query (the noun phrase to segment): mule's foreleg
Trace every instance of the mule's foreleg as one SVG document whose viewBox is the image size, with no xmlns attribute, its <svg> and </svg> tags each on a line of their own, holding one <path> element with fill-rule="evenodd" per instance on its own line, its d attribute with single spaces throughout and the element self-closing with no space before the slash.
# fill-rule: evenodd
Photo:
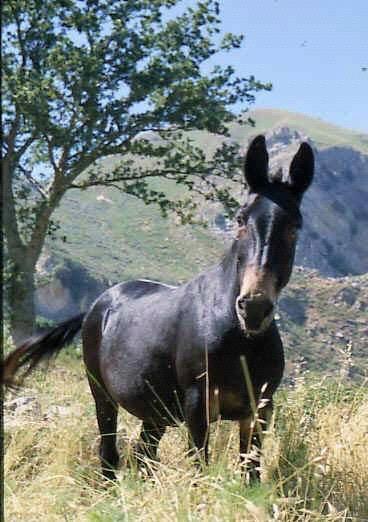
<svg viewBox="0 0 368 522">
<path fill-rule="evenodd" d="M 260 466 L 261 452 L 264 435 L 265 430 L 266 431 L 272 416 L 272 401 L 264 407 L 256 412 L 256 414 L 239 421 L 240 460 L 244 476 L 250 483 L 260 481 Z"/>
<path fill-rule="evenodd" d="M 205 392 L 199 384 L 190 388 L 186 391 L 185 398 L 184 411 L 186 423 L 189 431 L 190 448 L 196 450 L 196 461 L 198 465 L 208 464 L 209 423 L 206 407 Z"/>
</svg>

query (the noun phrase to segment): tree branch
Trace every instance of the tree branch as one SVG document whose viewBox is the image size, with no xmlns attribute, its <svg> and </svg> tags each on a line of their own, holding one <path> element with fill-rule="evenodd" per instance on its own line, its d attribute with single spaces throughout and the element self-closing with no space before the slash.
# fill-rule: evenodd
<svg viewBox="0 0 368 522">
<path fill-rule="evenodd" d="M 6 237 L 9 250 L 12 256 L 16 258 L 20 251 L 23 250 L 24 246 L 20 236 L 17 221 L 12 183 L 13 174 L 14 170 L 11 164 L 9 155 L 8 157 L 3 159 L 2 172 L 3 204 L 3 220 Z"/>
<path fill-rule="evenodd" d="M 50 161 L 55 173 L 55 176 L 59 174 L 60 171 L 57 164 L 55 159 L 54 154 L 52 143 L 46 133 L 45 132 L 44 137 L 47 143 L 48 150 L 48 154 Z"/>
<path fill-rule="evenodd" d="M 14 152 L 14 159 L 18 162 L 23 155 L 30 146 L 36 139 L 36 137 L 35 135 L 31 135 L 23 144 L 18 150 Z"/>
<path fill-rule="evenodd" d="M 19 128 L 20 118 L 18 110 L 17 111 L 14 120 L 12 124 L 8 135 L 4 136 L 4 140 L 7 146 L 7 150 L 6 159 L 11 158 L 14 153 L 15 141 L 17 134 L 17 132 Z"/>
<path fill-rule="evenodd" d="M 3 213 L 4 225 L 9 251 L 13 253 L 16 256 L 18 252 L 24 248 L 24 246 L 20 236 L 17 220 L 12 182 L 14 171 L 14 163 L 13 158 L 15 142 L 20 120 L 19 112 L 17 111 L 12 125 L 8 135 L 5 139 L 7 146 L 7 153 L 3 160 L 2 165 Z"/>
<path fill-rule="evenodd" d="M 20 165 L 18 165 L 18 167 L 26 178 L 27 178 L 32 185 L 38 192 L 42 197 L 45 200 L 47 200 L 47 196 L 45 192 L 43 191 L 41 186 L 32 176 L 25 168 Z"/>
<path fill-rule="evenodd" d="M 115 177 L 108 179 L 99 179 L 88 181 L 78 184 L 73 183 L 69 184 L 69 188 L 79 189 L 83 189 L 88 188 L 94 186 L 112 186 L 112 183 L 122 182 L 137 181 L 148 178 L 154 178 L 158 177 L 168 179 L 176 182 L 179 175 L 188 177 L 190 176 L 201 177 L 202 180 L 203 171 L 183 171 L 172 169 L 174 170 L 160 170 L 141 172 L 139 174 L 133 175 L 124 176 L 124 175 Z"/>
</svg>

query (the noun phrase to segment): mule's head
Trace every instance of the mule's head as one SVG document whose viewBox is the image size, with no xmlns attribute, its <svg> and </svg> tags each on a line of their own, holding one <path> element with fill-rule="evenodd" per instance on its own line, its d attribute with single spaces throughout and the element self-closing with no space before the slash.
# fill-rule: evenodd
<svg viewBox="0 0 368 522">
<path fill-rule="evenodd" d="M 292 271 L 298 232 L 302 225 L 302 217 L 300 211 L 300 204 L 304 193 L 312 182 L 314 170 L 314 156 L 311 147 L 306 143 L 302 143 L 291 163 L 287 180 L 268 178 L 268 155 L 264 136 L 257 136 L 250 145 L 245 159 L 245 178 L 249 189 L 247 203 L 239 209 L 237 216 L 238 227 L 236 248 L 239 283 L 239 294 L 236 300 L 236 313 L 242 329 L 249 335 L 255 335 L 263 332 L 270 324 L 273 319 L 275 305 L 279 294 L 288 282 Z"/>
</svg>

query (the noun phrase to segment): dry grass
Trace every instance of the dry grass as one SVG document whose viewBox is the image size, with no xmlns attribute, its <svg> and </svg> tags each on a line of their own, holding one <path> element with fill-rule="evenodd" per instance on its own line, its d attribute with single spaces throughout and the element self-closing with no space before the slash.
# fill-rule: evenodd
<svg viewBox="0 0 368 522">
<path fill-rule="evenodd" d="M 97 454 L 98 440 L 93 404 L 80 362 L 66 355 L 46 374 L 38 373 L 29 379 L 20 395 L 35 398 L 24 406 L 7 412 L 5 441 L 6 457 L 5 467 L 6 521 L 26 520 L 111 522 L 124 521 L 269 521 L 368 521 L 368 395 L 364 387 L 349 389 L 341 384 L 332 386 L 328 382 L 310 383 L 299 382 L 294 390 L 279 392 L 275 424 L 270 430 L 266 443 L 262 486 L 250 488 L 243 485 L 237 461 L 238 436 L 235 423 L 214 424 L 211 442 L 211 465 L 200 475 L 186 455 L 187 440 L 185 428 L 169 430 L 160 447 L 161 463 L 154 469 L 152 478 L 144 478 L 133 468 L 121 467 L 117 484 L 106 486 L 100 476 Z M 138 433 L 139 422 L 122 411 L 119 420 L 119 448 L 125 460 Z"/>
</svg>

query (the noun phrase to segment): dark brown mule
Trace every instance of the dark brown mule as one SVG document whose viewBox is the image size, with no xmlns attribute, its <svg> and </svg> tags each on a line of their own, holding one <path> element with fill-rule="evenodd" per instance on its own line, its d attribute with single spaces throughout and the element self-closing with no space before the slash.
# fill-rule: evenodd
<svg viewBox="0 0 368 522">
<path fill-rule="evenodd" d="M 85 316 L 81 315 L 26 343 L 7 357 L 4 368 L 4 378 L 10 383 L 21 366 L 32 368 L 43 358 L 56 353 L 69 342 L 82 325 L 83 350 L 89 383 L 95 400 L 98 425 L 101 435 L 100 455 L 104 476 L 113 479 L 118 460 L 116 437 L 118 404 L 143 421 L 138 452 L 156 459 L 157 445 L 167 426 L 185 420 L 194 446 L 208 459 L 209 423 L 220 417 L 238 421 L 240 428 L 240 454 L 247 454 L 252 445 L 260 449 L 263 430 L 272 411 L 272 397 L 281 380 L 284 366 L 283 346 L 274 319 L 274 308 L 279 294 L 290 278 L 298 232 L 302 223 L 300 204 L 303 194 L 312 181 L 314 168 L 313 151 L 306 142 L 301 145 L 291 164 L 287 181 L 268 179 L 268 157 L 264 136 L 257 136 L 248 148 L 245 164 L 245 177 L 249 190 L 246 203 L 237 213 L 238 233 L 230 249 L 218 265 L 177 288 L 151 281 L 139 280 L 116 285 L 101 295 Z M 252 479 L 259 477 L 259 452 L 253 452 L 246 465 Z M 254 428 L 255 407 L 262 395 L 264 405 L 257 414 L 263 422 Z"/>
</svg>

